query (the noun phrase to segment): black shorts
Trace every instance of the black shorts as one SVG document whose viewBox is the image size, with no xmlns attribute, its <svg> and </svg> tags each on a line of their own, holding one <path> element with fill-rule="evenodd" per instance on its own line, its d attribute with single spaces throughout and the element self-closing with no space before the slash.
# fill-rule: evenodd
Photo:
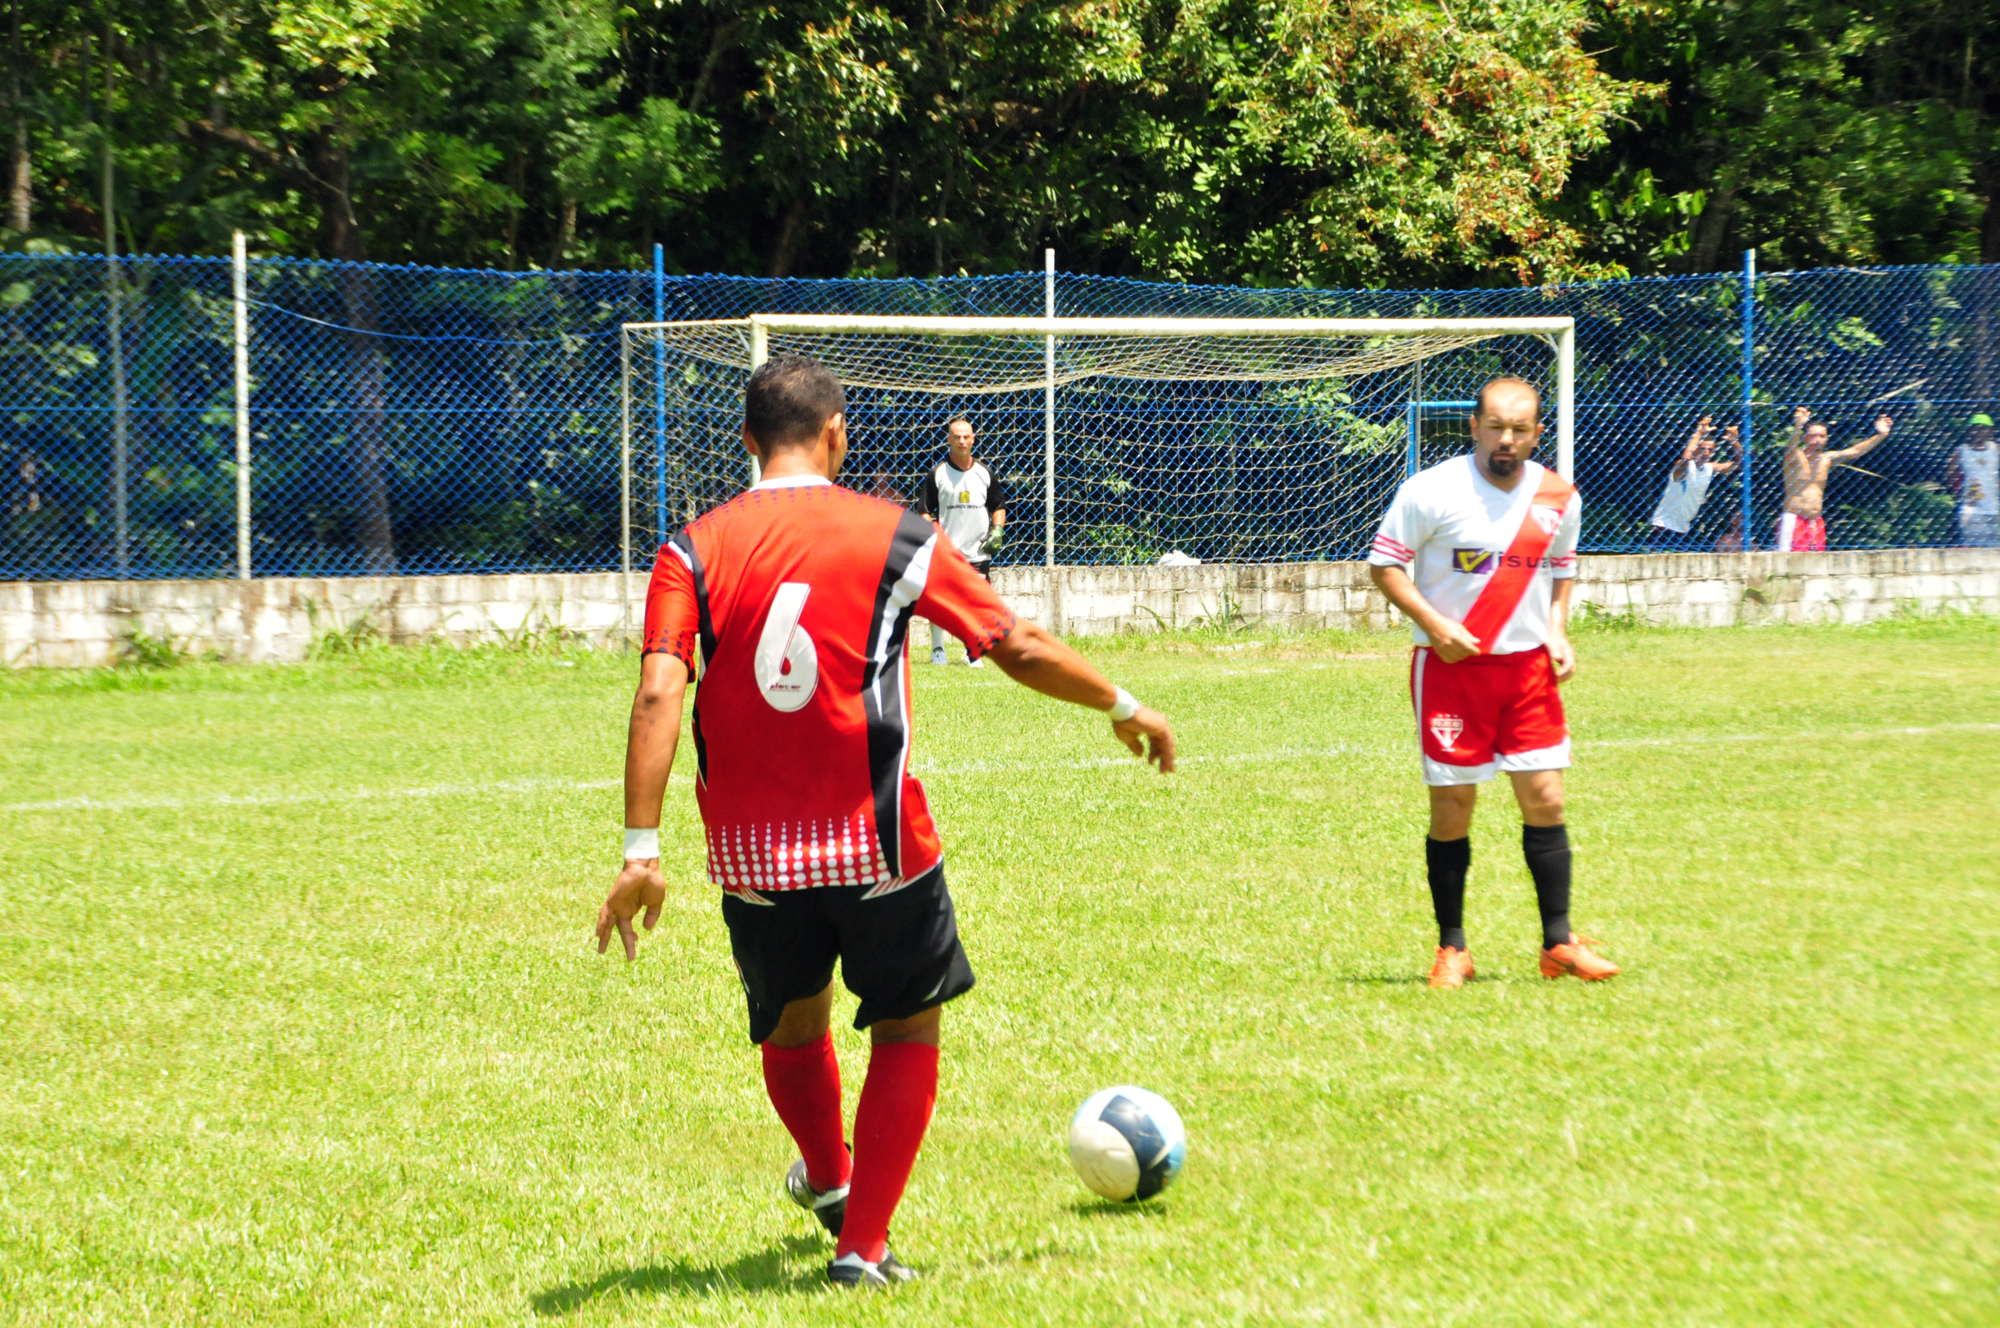
<svg viewBox="0 0 2000 1328">
<path fill-rule="evenodd" d="M 982 560 L 969 563 L 971 567 L 991 583 L 991 560 Z"/>
<path fill-rule="evenodd" d="M 940 865 L 901 889 L 872 899 L 863 899 L 870 886 L 825 886 L 763 893 L 764 905 L 725 894 L 722 907 L 748 1008 L 750 1041 L 761 1044 L 771 1036 L 786 1004 L 818 994 L 830 981 L 838 958 L 845 987 L 860 999 L 853 1026 L 863 1030 L 879 1020 L 908 1018 L 971 990 L 976 980 L 957 934 L 954 909 Z"/>
</svg>

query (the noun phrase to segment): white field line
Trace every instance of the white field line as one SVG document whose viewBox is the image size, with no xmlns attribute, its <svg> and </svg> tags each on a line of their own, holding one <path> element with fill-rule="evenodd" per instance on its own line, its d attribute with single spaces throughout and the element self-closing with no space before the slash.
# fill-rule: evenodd
<svg viewBox="0 0 2000 1328">
<path fill-rule="evenodd" d="M 542 778 L 395 788 L 264 794 L 218 794 L 198 797 L 72 798 L 0 804 L 0 812 L 97 811 L 255 807 L 466 797 L 491 797 L 509 794 L 603 791 L 620 788 L 621 779 L 582 780 Z M 1868 740 L 1958 732 L 1997 732 L 2000 723 L 1964 723 L 1840 731 L 1811 731 L 1771 734 L 1715 734 L 1663 738 L 1580 740 L 1575 745 L 1581 749 L 1696 746 L 1717 743 L 1788 743 Z M 913 773 L 925 777 L 1129 767 L 1138 769 L 1136 757 L 1108 756 L 1054 761 L 999 761 L 915 765 Z M 1268 749 L 1257 752 L 1186 756 L 1179 763 L 1237 765 L 1356 756 L 1392 756 L 1406 753 L 1404 744 L 1366 746 L 1342 744 L 1322 747 Z"/>
<path fill-rule="evenodd" d="M 27 812 L 73 810 L 122 810 L 276 806 L 375 801 L 382 799 L 425 799 L 464 796 L 484 797 L 514 793 L 593 791 L 622 787 L 622 778 L 584 781 L 547 778 L 503 780 L 484 783 L 454 783 L 415 787 L 264 794 L 217 794 L 198 797 L 66 798 L 45 801 L 0 804 L 0 812 Z"/>
</svg>

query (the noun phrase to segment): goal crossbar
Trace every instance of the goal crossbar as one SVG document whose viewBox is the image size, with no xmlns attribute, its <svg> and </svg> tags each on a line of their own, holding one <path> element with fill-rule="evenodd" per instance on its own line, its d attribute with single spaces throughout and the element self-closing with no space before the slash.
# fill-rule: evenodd
<svg viewBox="0 0 2000 1328">
<path fill-rule="evenodd" d="M 1119 318 L 1004 318 L 1000 317 L 788 315 L 755 314 L 741 319 L 625 323 L 628 333 L 699 327 L 755 329 L 805 335 L 1051 336 L 1161 337 L 1166 336 L 1247 337 L 1296 337 L 1470 335 L 1475 336 L 1524 335 L 1556 336 L 1573 331 L 1575 320 L 1570 317 L 1396 319 L 1392 318 L 1345 319 Z"/>
</svg>

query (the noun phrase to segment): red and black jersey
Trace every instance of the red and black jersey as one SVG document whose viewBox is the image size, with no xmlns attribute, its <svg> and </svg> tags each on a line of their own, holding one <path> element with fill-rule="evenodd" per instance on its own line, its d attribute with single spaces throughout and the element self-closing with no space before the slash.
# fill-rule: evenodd
<svg viewBox="0 0 2000 1328">
<path fill-rule="evenodd" d="M 1009 632 L 1016 621 L 989 585 L 926 519 L 895 505 L 805 476 L 766 482 L 698 518 L 661 547 L 648 591 L 644 650 L 674 654 L 694 669 L 697 640 L 702 658 L 692 731 L 711 879 L 726 890 L 754 901 L 757 892 L 825 885 L 871 885 L 871 896 L 897 888 L 939 863 L 940 846 L 921 783 L 909 775 L 911 692 L 903 645 L 913 612 L 959 636 L 976 659 Z"/>
</svg>

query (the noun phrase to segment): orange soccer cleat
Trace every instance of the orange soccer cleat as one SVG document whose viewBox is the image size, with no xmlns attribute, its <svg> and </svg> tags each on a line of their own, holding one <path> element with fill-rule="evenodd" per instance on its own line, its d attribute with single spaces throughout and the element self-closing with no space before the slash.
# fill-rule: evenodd
<svg viewBox="0 0 2000 1328">
<path fill-rule="evenodd" d="M 1588 981 L 1600 981 L 1618 975 L 1621 971 L 1618 966 L 1595 954 L 1586 947 L 1598 943 L 1571 931 L 1567 943 L 1543 949 L 1540 956 L 1540 972 L 1543 977 L 1553 979 L 1568 975 Z"/>
<path fill-rule="evenodd" d="M 1436 989 L 1454 989 L 1460 987 L 1475 974 L 1474 965 L 1467 950 L 1441 946 L 1437 949 L 1433 967 L 1429 976 L 1429 986 Z"/>
</svg>

